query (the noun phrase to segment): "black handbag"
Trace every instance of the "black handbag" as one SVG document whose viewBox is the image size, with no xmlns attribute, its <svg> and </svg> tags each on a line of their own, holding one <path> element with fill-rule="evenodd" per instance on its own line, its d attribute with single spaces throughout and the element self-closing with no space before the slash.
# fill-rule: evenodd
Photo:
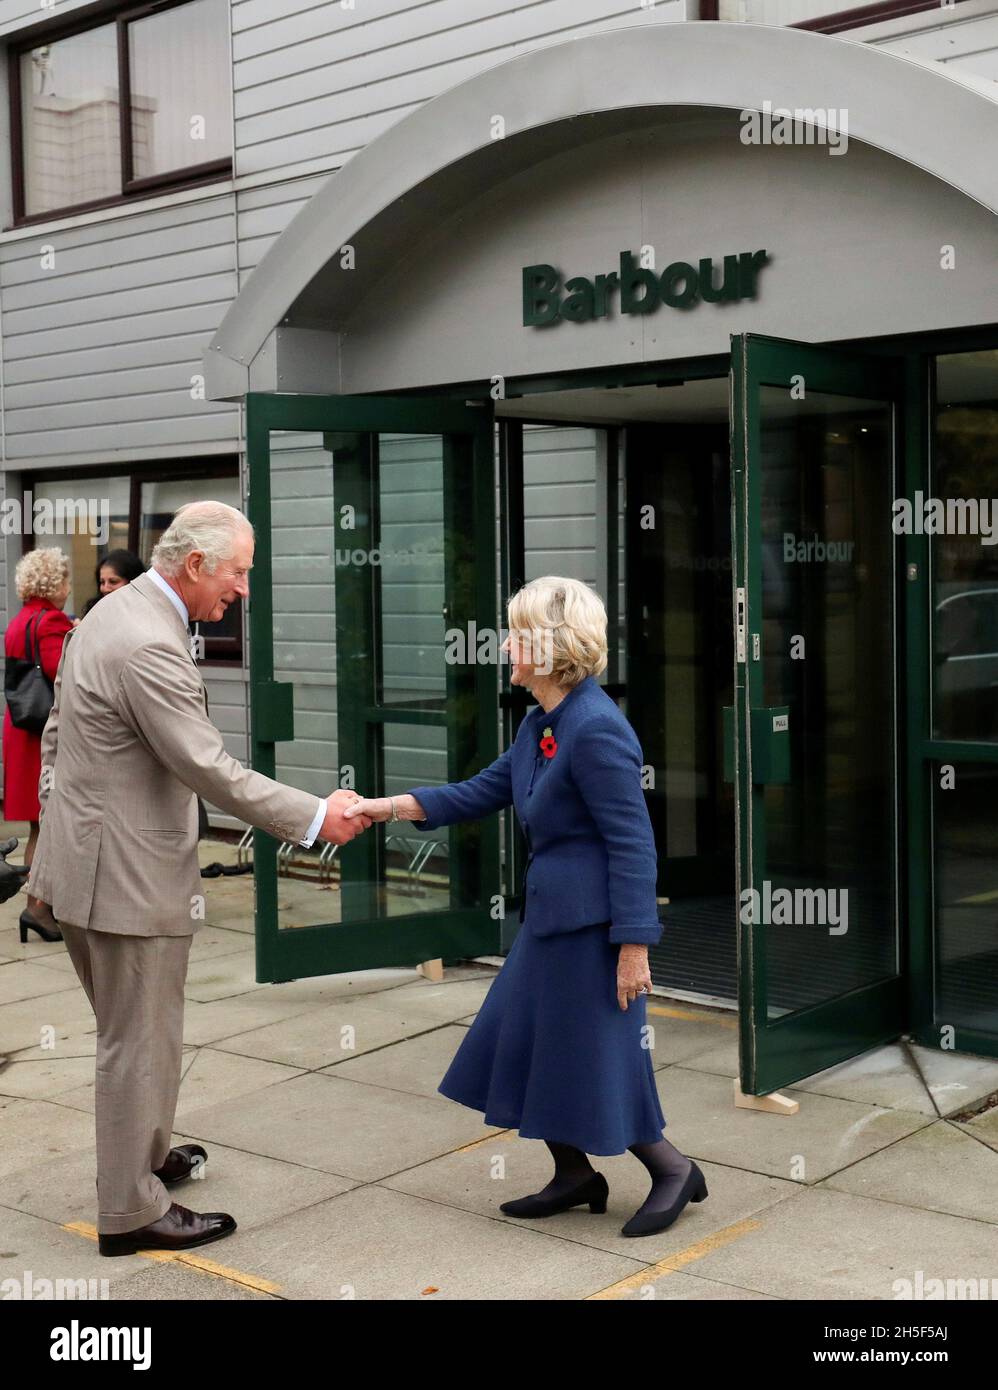
<svg viewBox="0 0 998 1390">
<path fill-rule="evenodd" d="M 37 627 L 46 610 L 42 610 L 29 621 L 25 634 L 25 658 L 6 656 L 4 692 L 12 723 L 16 727 L 37 734 L 42 732 L 54 702 L 54 690 L 40 663 L 40 648 L 37 635 Z M 36 624 L 35 631 L 32 635 L 32 624 Z"/>
</svg>

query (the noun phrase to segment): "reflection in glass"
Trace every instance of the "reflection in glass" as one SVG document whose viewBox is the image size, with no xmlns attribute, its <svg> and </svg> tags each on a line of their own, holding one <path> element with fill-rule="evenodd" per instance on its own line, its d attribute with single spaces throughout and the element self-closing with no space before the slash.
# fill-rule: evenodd
<svg viewBox="0 0 998 1390">
<path fill-rule="evenodd" d="M 953 1025 L 998 1036 L 998 766 L 980 762 L 956 764 L 954 785 L 943 787 L 940 766 L 934 768 L 933 816 L 935 849 L 934 891 L 935 898 L 936 1021 L 939 1026 Z"/>
<path fill-rule="evenodd" d="M 453 565 L 455 588 L 473 584 L 473 554 L 450 535 L 445 515 L 444 443 L 440 436 L 343 433 L 320 435 L 274 431 L 270 443 L 273 589 L 274 678 L 293 685 L 294 739 L 275 744 L 277 778 L 322 798 L 343 784 L 367 796 L 393 795 L 416 786 L 458 781 L 480 769 L 464 764 L 476 740 L 477 703 L 444 657 L 449 613 L 455 606 L 447 568 Z M 278 925 L 287 928 L 404 917 L 477 904 L 481 831 L 475 823 L 423 833 L 402 821 L 376 826 L 347 846 L 288 847 L 280 861 Z M 471 522 L 457 509 L 454 523 L 466 539 Z"/>
<path fill-rule="evenodd" d="M 965 740 L 994 741 L 998 735 L 998 536 L 991 540 L 979 511 L 976 530 L 931 536 L 933 588 L 933 732 L 935 737 Z M 932 441 L 932 497 L 947 502 L 982 503 L 998 510 L 998 352 L 998 349 L 940 356 L 936 364 L 936 403 Z"/>
<path fill-rule="evenodd" d="M 446 695 L 446 635 L 449 630 L 445 608 L 443 458 L 443 441 L 440 436 L 410 436 L 383 434 L 379 436 L 378 490 L 379 540 L 374 579 L 378 587 L 382 628 L 382 698 L 385 704 L 417 704 L 425 708 L 443 709 Z"/>
<path fill-rule="evenodd" d="M 20 75 L 25 201 L 25 213 L 29 216 L 121 194 L 118 55 L 115 24 L 108 24 L 34 48 L 20 57 Z"/>
<path fill-rule="evenodd" d="M 762 387 L 762 648 L 766 706 L 789 706 L 791 781 L 765 787 L 766 876 L 774 888 L 837 890 L 837 904 L 848 889 L 848 930 L 840 935 L 819 924 L 769 925 L 766 930 L 768 1008 L 773 1015 L 815 1004 L 895 973 L 892 634 L 893 555 L 891 406 L 808 391 L 806 402 L 789 402 L 786 390 Z"/>
<path fill-rule="evenodd" d="M 231 119 L 227 82 L 218 79 L 229 71 L 227 7 L 223 0 L 193 0 L 185 5 L 129 22 L 128 33 L 131 94 L 133 178 L 142 179 L 222 159 L 231 154 Z"/>
</svg>

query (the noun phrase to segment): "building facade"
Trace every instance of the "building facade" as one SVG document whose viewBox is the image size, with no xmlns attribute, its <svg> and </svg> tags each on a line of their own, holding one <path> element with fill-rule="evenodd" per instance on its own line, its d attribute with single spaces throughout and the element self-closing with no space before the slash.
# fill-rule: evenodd
<svg viewBox="0 0 998 1390">
<path fill-rule="evenodd" d="M 942 1047 L 998 1048 L 998 954 L 994 914 L 992 596 L 998 592 L 986 545 L 883 524 L 898 497 L 988 495 L 993 488 L 998 410 L 998 190 L 979 153 L 998 127 L 998 10 L 990 3 L 880 5 L 836 15 L 824 4 L 720 5 L 372 0 L 199 0 L 127 6 L 0 0 L 11 93 L 0 256 L 3 470 L 6 499 L 108 498 L 108 542 L 147 554 L 176 504 L 203 495 L 248 505 L 260 538 L 253 611 L 204 636 L 211 711 L 234 754 L 321 794 L 346 777 L 379 792 L 471 774 L 507 741 L 524 707 L 493 655 L 450 650 L 501 627 L 504 597 L 526 578 L 564 572 L 595 585 L 608 601 L 613 637 L 606 681 L 642 737 L 669 935 L 653 973 L 670 992 L 742 1003 L 743 1085 L 761 1091 L 909 1029 Z M 325 898 L 285 921 L 275 891 L 279 852 L 257 842 L 261 979 L 501 948 L 511 940 L 522 883 L 523 849 L 509 822 L 364 843 L 354 855 L 303 867 L 339 884 L 335 927 Z M 802 950 L 798 920 L 738 924 L 742 889 L 850 890 L 851 930 L 832 914 Z M 57 538 L 71 552 L 76 610 L 92 592 L 98 548 L 80 533 Z M 782 113 L 803 112 L 794 139 L 776 135 Z M 23 542 L 7 542 L 6 596 Z M 809 405 L 787 410 L 800 376 Z"/>
</svg>

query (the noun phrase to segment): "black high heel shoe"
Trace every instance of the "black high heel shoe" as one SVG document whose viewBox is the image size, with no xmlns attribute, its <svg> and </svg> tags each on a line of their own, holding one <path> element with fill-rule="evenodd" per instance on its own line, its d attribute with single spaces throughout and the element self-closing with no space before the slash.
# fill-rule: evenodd
<svg viewBox="0 0 998 1390">
<path fill-rule="evenodd" d="M 500 1204 L 500 1211 L 518 1217 L 536 1218 L 550 1216 L 588 1202 L 591 1214 L 605 1214 L 608 1194 L 608 1185 L 604 1175 L 595 1171 L 592 1176 L 560 1198 L 545 1199 L 537 1195 L 531 1195 Z"/>
<path fill-rule="evenodd" d="M 21 945 L 27 943 L 27 933 L 29 929 L 37 932 L 42 939 L 49 942 L 60 941 L 64 940 L 58 926 L 54 931 L 35 919 L 29 910 L 25 909 L 21 913 L 19 919 L 19 933 Z"/>
<path fill-rule="evenodd" d="M 661 1211 L 633 1215 L 621 1229 L 621 1234 L 625 1236 L 641 1236 L 665 1231 L 675 1221 L 687 1202 L 701 1202 L 709 1195 L 704 1176 L 695 1161 L 691 1160 L 691 1169 L 673 1203 L 667 1208 Z"/>
</svg>

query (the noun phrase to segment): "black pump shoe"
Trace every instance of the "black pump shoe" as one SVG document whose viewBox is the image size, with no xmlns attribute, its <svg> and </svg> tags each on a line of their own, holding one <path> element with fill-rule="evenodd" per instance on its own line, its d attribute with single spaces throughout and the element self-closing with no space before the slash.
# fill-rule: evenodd
<svg viewBox="0 0 998 1390">
<path fill-rule="evenodd" d="M 691 1160 L 690 1171 L 674 1201 L 669 1207 L 661 1211 L 633 1215 L 621 1229 L 621 1234 L 625 1236 L 639 1236 L 657 1233 L 665 1230 L 674 1223 L 687 1202 L 701 1202 L 709 1195 L 704 1176 L 695 1161 Z"/>
<path fill-rule="evenodd" d="M 531 1195 L 500 1204 L 501 1211 L 514 1217 L 537 1218 L 553 1215 L 588 1202 L 591 1213 L 600 1214 L 606 1212 L 608 1185 L 605 1176 L 595 1171 L 592 1176 L 560 1198 L 545 1199 L 537 1195 Z"/>
<path fill-rule="evenodd" d="M 38 933 L 43 940 L 51 942 L 64 940 L 58 927 L 54 930 L 47 927 L 37 920 L 29 910 L 25 909 L 21 913 L 19 919 L 19 934 L 21 944 L 26 944 L 28 929 L 32 930 Z"/>
</svg>

